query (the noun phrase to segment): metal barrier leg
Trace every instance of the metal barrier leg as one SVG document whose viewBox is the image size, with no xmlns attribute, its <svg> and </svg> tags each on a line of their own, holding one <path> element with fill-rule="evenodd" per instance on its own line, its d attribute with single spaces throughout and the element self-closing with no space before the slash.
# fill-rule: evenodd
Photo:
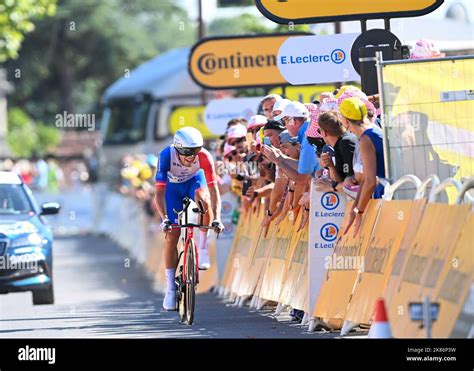
<svg viewBox="0 0 474 371">
<path fill-rule="evenodd" d="M 355 328 L 360 325 L 360 323 L 349 321 L 344 321 L 341 331 L 341 336 L 345 336 L 345 335 L 349 334 L 349 332 Z"/>
</svg>

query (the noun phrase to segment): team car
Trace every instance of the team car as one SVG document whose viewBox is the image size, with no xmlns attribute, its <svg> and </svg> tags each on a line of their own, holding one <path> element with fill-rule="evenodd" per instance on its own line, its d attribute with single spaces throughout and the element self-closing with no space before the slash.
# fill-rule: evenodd
<svg viewBox="0 0 474 371">
<path fill-rule="evenodd" d="M 33 305 L 46 304 L 54 304 L 53 269 L 53 258 L 52 253 L 53 237 L 51 228 L 45 220 L 44 215 L 58 214 L 61 205 L 54 203 L 43 203 L 40 208 L 35 200 L 31 191 L 18 175 L 12 172 L 0 171 L 0 294 L 5 294 L 13 292 L 32 291 Z"/>
</svg>

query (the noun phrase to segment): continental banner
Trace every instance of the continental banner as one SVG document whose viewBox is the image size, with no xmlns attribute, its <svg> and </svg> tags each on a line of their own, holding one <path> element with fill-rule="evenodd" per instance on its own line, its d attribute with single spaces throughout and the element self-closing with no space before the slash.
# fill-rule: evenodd
<svg viewBox="0 0 474 371">
<path fill-rule="evenodd" d="M 304 33 L 293 33 L 291 34 L 271 34 L 244 36 L 214 37 L 204 39 L 196 44 L 192 49 L 189 61 L 189 72 L 196 83 L 207 89 L 224 89 L 250 87 L 259 87 L 283 85 L 287 85 L 286 81 L 279 72 L 277 65 L 277 57 L 278 51 L 283 42 L 292 36 L 304 35 Z"/>
</svg>

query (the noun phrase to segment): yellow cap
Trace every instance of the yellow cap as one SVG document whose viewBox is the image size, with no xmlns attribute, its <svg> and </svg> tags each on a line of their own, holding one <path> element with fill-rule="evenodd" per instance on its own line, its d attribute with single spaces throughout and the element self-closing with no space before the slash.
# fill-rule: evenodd
<svg viewBox="0 0 474 371">
<path fill-rule="evenodd" d="M 362 100 L 357 97 L 352 97 L 343 100 L 339 107 L 339 112 L 346 118 L 355 121 L 362 121 L 367 115 L 367 109 L 365 105 Z"/>
<path fill-rule="evenodd" d="M 360 90 L 359 88 L 353 85 L 343 85 L 338 91 L 338 92 L 335 96 L 336 99 L 340 98 L 345 91 L 356 90 Z"/>
</svg>

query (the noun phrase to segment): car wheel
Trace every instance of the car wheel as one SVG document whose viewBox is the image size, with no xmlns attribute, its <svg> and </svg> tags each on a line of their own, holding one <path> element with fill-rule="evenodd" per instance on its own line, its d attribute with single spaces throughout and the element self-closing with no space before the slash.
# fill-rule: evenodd
<svg viewBox="0 0 474 371">
<path fill-rule="evenodd" d="M 54 292 L 53 285 L 52 285 L 47 289 L 39 289 L 32 292 L 33 300 L 33 304 L 36 305 L 41 305 L 54 304 Z"/>
</svg>

